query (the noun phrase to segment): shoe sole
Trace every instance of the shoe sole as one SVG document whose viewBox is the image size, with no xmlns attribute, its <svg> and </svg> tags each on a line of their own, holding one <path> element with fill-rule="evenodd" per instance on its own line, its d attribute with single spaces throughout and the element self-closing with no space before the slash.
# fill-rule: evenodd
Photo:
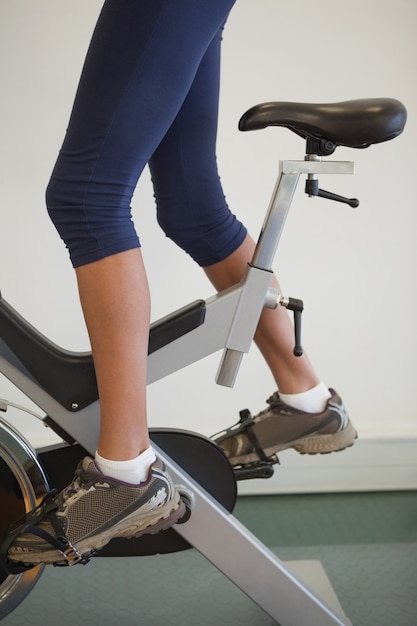
<svg viewBox="0 0 417 626">
<path fill-rule="evenodd" d="M 150 517 L 149 512 L 145 513 L 135 512 L 103 532 L 77 543 L 76 548 L 78 553 L 86 557 L 101 549 L 114 538 L 136 538 L 146 534 L 154 534 L 169 528 L 180 520 L 186 514 L 186 507 L 177 491 L 175 496 L 162 507 L 156 510 L 154 516 Z M 9 550 L 8 559 L 29 565 L 42 563 L 47 564 L 69 564 L 57 550 L 36 552 L 23 549 L 15 548 L 11 554 Z"/>
<path fill-rule="evenodd" d="M 326 454 L 341 451 L 352 446 L 357 438 L 357 433 L 350 420 L 346 427 L 342 430 L 333 434 L 329 434 L 321 435 L 319 434 L 301 438 L 297 440 L 283 444 L 278 444 L 265 448 L 264 452 L 267 457 L 271 457 L 275 454 L 292 448 L 301 454 L 307 454 L 311 455 L 318 454 Z M 259 462 L 259 456 L 255 451 L 251 453 L 228 458 L 232 466 L 239 465 L 247 465 L 251 463 Z"/>
<path fill-rule="evenodd" d="M 291 447 L 301 454 L 308 454 L 312 455 L 317 454 L 324 454 L 341 451 L 349 447 L 352 447 L 358 435 L 350 420 L 348 425 L 341 431 L 332 435 L 317 435 L 304 438 Z"/>
</svg>

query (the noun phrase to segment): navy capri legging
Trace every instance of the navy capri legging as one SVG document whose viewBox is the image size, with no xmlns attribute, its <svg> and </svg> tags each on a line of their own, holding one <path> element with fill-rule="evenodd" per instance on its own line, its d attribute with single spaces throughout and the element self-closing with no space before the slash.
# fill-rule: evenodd
<svg viewBox="0 0 417 626">
<path fill-rule="evenodd" d="M 69 251 L 72 263 L 76 267 L 140 246 L 131 215 L 131 201 L 139 176 L 149 163 L 156 201 L 158 222 L 166 234 L 203 266 L 221 261 L 239 247 L 246 235 L 246 229 L 228 209 L 218 175 L 215 149 L 217 129 L 221 36 L 223 24 L 235 0 L 107 0 L 103 7 L 88 51 L 65 138 L 47 189 L 47 205 L 50 216 Z"/>
</svg>

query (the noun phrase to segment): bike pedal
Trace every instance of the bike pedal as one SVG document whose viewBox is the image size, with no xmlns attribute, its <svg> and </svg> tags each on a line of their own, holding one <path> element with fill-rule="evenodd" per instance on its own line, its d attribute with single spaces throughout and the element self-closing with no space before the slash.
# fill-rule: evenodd
<svg viewBox="0 0 417 626">
<path fill-rule="evenodd" d="M 254 479 L 255 478 L 267 479 L 272 477 L 275 471 L 273 465 L 279 463 L 278 456 L 274 455 L 269 458 L 268 462 L 262 463 L 255 463 L 233 468 L 234 474 L 237 481 Z"/>
</svg>

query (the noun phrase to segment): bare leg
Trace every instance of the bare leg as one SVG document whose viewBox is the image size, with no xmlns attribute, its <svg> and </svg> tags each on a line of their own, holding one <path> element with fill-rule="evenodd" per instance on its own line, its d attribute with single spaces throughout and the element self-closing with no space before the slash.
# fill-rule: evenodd
<svg viewBox="0 0 417 626">
<path fill-rule="evenodd" d="M 147 280 L 140 249 L 133 249 L 78 268 L 76 272 L 81 302 L 91 343 L 98 384 L 101 408 L 101 423 L 98 453 L 107 459 L 120 460 L 132 459 L 149 447 L 146 413 L 146 367 L 150 314 L 150 301 Z"/>
<path fill-rule="evenodd" d="M 294 335 L 292 323 L 286 311 L 282 307 L 278 307 L 274 310 L 265 308 L 262 314 L 255 337 L 255 341 L 270 368 L 279 389 L 284 394 L 298 393 L 309 390 L 319 383 L 319 379 L 305 353 L 300 357 L 294 357 L 293 353 L 294 341 Z M 208 277 L 217 290 L 222 290 L 240 281 L 253 254 L 255 243 L 248 235 L 242 245 L 232 254 L 221 262 L 205 267 L 204 269 Z M 275 285 L 279 284 L 274 277 Z"/>
<path fill-rule="evenodd" d="M 253 439 L 255 435 L 259 446 L 269 459 L 278 452 L 292 448 L 303 454 L 326 453 L 345 449 L 353 444 L 357 435 L 355 430 L 348 417 L 340 398 L 334 391 L 330 392 L 319 379 L 306 355 L 294 357 L 293 353 L 294 341 L 293 326 L 286 310 L 279 306 L 277 309 L 264 309 L 259 322 L 255 337 L 256 343 L 270 368 L 278 387 L 279 393 L 274 393 L 268 400 L 268 408 L 255 415 L 251 430 L 252 435 L 250 439 L 244 425 L 219 433 L 215 440 L 219 446 L 223 448 L 232 465 L 237 466 L 260 462 L 259 450 L 254 448 Z M 221 290 L 239 282 L 245 271 L 247 264 L 253 256 L 254 241 L 248 236 L 237 250 L 222 262 L 203 268 L 216 289 Z"/>
<path fill-rule="evenodd" d="M 88 455 L 80 462 L 72 482 L 54 500 L 58 512 L 52 524 L 49 512 L 38 516 L 36 524 L 43 532 L 41 536 L 25 532 L 26 526 L 22 525 L 20 533 L 12 534 L 5 546 L 9 560 L 26 563 L 57 563 L 65 565 L 88 561 L 91 555 L 105 545 L 114 537 L 134 537 L 168 528 L 183 516 L 185 507 L 163 463 L 156 458 L 149 441 L 146 414 L 146 369 L 150 314 L 149 292 L 140 249 L 132 249 L 79 267 L 76 271 L 81 301 L 92 347 L 101 404 L 101 421 L 98 453 L 93 460 Z"/>
</svg>

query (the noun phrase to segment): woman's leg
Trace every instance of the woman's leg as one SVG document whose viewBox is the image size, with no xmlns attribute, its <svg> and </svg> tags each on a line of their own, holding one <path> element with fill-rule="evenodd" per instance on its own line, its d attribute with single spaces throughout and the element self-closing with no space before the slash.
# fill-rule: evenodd
<svg viewBox="0 0 417 626">
<path fill-rule="evenodd" d="M 232 5 L 233 0 L 219 0 L 209 5 L 201 0 L 179 0 L 174 3 L 163 0 L 125 0 L 122 4 L 117 0 L 108 0 L 105 4 L 88 53 L 65 140 L 48 187 L 47 197 L 49 213 L 68 248 L 76 271 L 81 301 L 90 337 L 97 376 L 101 408 L 101 427 L 98 451 L 100 457 L 110 460 L 127 460 L 137 456 L 149 445 L 146 421 L 146 361 L 149 326 L 149 296 L 145 272 L 138 248 L 139 242 L 131 220 L 130 201 L 140 174 L 182 106 L 207 48 Z"/>
<path fill-rule="evenodd" d="M 66 136 L 47 190 L 48 212 L 68 248 L 77 275 L 80 297 L 91 341 L 100 397 L 101 421 L 99 448 L 95 461 L 86 457 L 72 482 L 55 500 L 56 508 L 37 524 L 42 529 L 42 538 L 26 532 L 15 539 L 8 551 L 9 558 L 27 563 L 50 562 L 76 562 L 107 543 L 114 536 L 135 536 L 169 527 L 183 514 L 184 506 L 163 465 L 157 461 L 149 445 L 146 416 L 146 364 L 149 324 L 149 294 L 137 236 L 131 220 L 130 203 L 139 175 L 174 120 L 186 97 L 205 52 L 235 0 L 152 0 L 106 0 L 86 60 Z"/>
<path fill-rule="evenodd" d="M 224 196 L 217 169 L 216 156 L 216 141 L 220 59 L 220 31 L 208 49 L 182 108 L 150 161 L 150 166 L 157 204 L 158 220 L 167 235 L 188 253 L 202 267 L 218 291 L 239 283 L 254 252 L 254 243 L 243 226 L 230 211 Z M 273 374 L 279 390 L 270 399 L 268 409 L 255 418 L 266 432 L 262 433 L 262 446 L 270 452 L 294 446 L 301 452 L 327 452 L 351 445 L 356 435 L 339 396 L 321 382 L 307 356 L 295 357 L 293 353 L 294 341 L 293 326 L 287 313 L 281 306 L 274 310 L 265 309 L 261 317 L 255 340 Z M 252 462 L 256 457 L 246 435 L 235 437 L 236 431 L 217 440 L 234 463 Z M 318 432 L 318 438 L 311 439 L 312 432 Z M 290 416 L 291 424 L 284 423 Z"/>
<path fill-rule="evenodd" d="M 281 306 L 274 309 L 264 309 L 255 335 L 255 340 L 275 379 L 279 392 L 275 392 L 268 400 L 268 407 L 255 416 L 249 427 L 251 434 L 249 438 L 247 427 L 234 427 L 216 436 L 215 440 L 224 450 L 233 465 L 243 465 L 274 458 L 277 452 L 292 448 L 303 454 L 326 453 L 341 450 L 352 445 L 357 435 L 340 398 L 334 390 L 329 390 L 319 379 L 306 355 L 298 357 L 293 356 L 294 338 L 293 326 L 287 313 Z M 249 235 L 240 247 L 225 260 L 204 268 L 213 285 L 220 291 L 240 281 L 253 254 L 255 245 Z M 278 285 L 274 277 L 273 282 Z"/>
</svg>

